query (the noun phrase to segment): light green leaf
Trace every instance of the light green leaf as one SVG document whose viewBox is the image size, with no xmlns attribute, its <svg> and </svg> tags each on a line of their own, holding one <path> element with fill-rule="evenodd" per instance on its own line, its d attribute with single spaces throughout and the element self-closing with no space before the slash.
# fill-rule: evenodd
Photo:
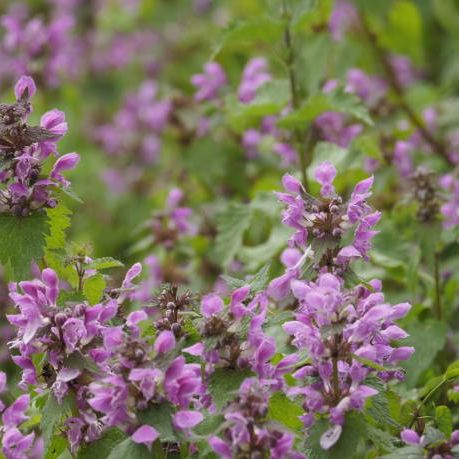
<svg viewBox="0 0 459 459">
<path fill-rule="evenodd" d="M 441 405 L 436 407 L 435 412 L 435 421 L 438 428 L 448 439 L 451 435 L 453 426 L 453 421 L 452 414 L 449 408 L 445 405 Z"/>
<path fill-rule="evenodd" d="M 71 221 L 71 211 L 66 206 L 61 203 L 57 207 L 46 209 L 46 213 L 48 217 L 49 225 L 49 233 L 46 237 L 46 249 L 49 250 L 65 249 L 66 239 L 66 230 L 70 227 Z"/>
<path fill-rule="evenodd" d="M 282 392 L 276 392 L 270 397 L 269 403 L 268 418 L 277 421 L 292 430 L 301 431 L 304 427 L 303 422 L 298 418 L 304 414 L 304 411 L 300 405 L 298 405 L 292 401 Z"/>
<path fill-rule="evenodd" d="M 103 276 L 99 273 L 95 275 L 88 278 L 84 280 L 83 293 L 88 302 L 92 305 L 97 304 L 101 299 L 106 286 L 106 283 Z"/>
<path fill-rule="evenodd" d="M 111 268 L 120 267 L 124 266 L 125 265 L 121 262 L 111 257 L 104 257 L 102 258 L 98 258 L 93 260 L 88 264 L 84 267 L 87 269 L 94 269 L 99 271 L 102 270 Z"/>
<path fill-rule="evenodd" d="M 279 40 L 282 36 L 284 27 L 282 22 L 274 18 L 264 16 L 248 21 L 236 21 L 231 24 L 223 31 L 222 36 L 213 50 L 210 60 L 214 60 L 220 52 L 230 46 L 239 45 L 247 46 L 262 42 L 272 44 Z"/>
<path fill-rule="evenodd" d="M 408 55 L 414 62 L 418 64 L 422 63 L 423 57 L 423 43 L 422 20 L 419 10 L 411 1 L 405 0 L 401 0 L 393 3 L 389 13 L 388 24 L 381 35 L 380 40 L 383 46 L 387 47 L 390 51 L 404 55 Z"/>
<path fill-rule="evenodd" d="M 254 271 L 271 260 L 277 255 L 287 246 L 288 239 L 292 232 L 289 227 L 283 226 L 275 226 L 272 230 L 270 235 L 267 241 L 259 245 L 251 247 L 243 247 L 240 252 L 240 259 L 244 264 L 247 271 L 252 272 Z"/>
<path fill-rule="evenodd" d="M 221 214 L 217 216 L 217 229 L 218 233 L 215 245 L 215 255 L 217 259 L 223 266 L 227 266 L 232 261 L 242 245 L 244 233 L 249 226 L 251 217 L 251 212 L 250 207 L 242 204 L 234 203 L 230 203 L 226 209 Z"/>
</svg>

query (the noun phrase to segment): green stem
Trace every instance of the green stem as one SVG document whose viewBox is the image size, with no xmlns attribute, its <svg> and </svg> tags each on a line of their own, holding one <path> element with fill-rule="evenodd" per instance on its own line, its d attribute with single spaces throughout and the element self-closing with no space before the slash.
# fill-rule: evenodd
<svg viewBox="0 0 459 459">
<path fill-rule="evenodd" d="M 291 97 L 291 104 L 293 109 L 296 110 L 300 108 L 301 102 L 300 92 L 298 87 L 295 70 L 295 57 L 291 27 L 291 15 L 287 7 L 286 0 L 283 0 L 283 15 L 285 22 L 284 41 L 286 52 L 286 56 L 285 63 L 287 68 Z M 303 184 L 307 192 L 309 189 L 309 185 L 307 175 L 307 169 L 312 159 L 309 153 L 310 147 L 310 133 L 300 129 L 296 128 L 293 131 L 295 143 L 298 149 L 302 179 Z"/>
<path fill-rule="evenodd" d="M 436 318 L 441 321 L 443 316 L 442 305 L 441 291 L 440 266 L 440 254 L 436 251 L 434 255 L 434 267 L 435 289 L 435 296 L 434 307 Z"/>
</svg>

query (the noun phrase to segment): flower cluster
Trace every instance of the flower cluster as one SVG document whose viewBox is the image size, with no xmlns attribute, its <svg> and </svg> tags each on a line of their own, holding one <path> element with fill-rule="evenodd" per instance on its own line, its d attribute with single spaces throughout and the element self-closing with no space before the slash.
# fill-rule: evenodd
<svg viewBox="0 0 459 459">
<path fill-rule="evenodd" d="M 345 415 L 349 410 L 362 409 L 365 399 L 376 394 L 377 390 L 367 385 L 365 380 L 372 373 L 385 381 L 393 377 L 402 377 L 394 366 L 400 361 L 408 359 L 415 350 L 411 347 L 395 347 L 392 342 L 408 337 L 407 333 L 393 322 L 405 316 L 411 307 L 407 302 L 392 306 L 387 304 L 381 291 L 381 283 L 376 280 L 370 282 L 369 287 L 358 286 L 351 290 L 344 289 L 343 280 L 329 273 L 320 274 L 317 282 L 292 281 L 292 291 L 298 302 L 295 321 L 286 322 L 283 327 L 286 332 L 293 337 L 293 345 L 299 350 L 306 350 L 311 360 L 293 374 L 294 378 L 301 384 L 290 389 L 290 395 L 303 395 L 305 414 L 302 418 L 306 428 L 314 423 L 316 414 L 328 414 L 330 420 L 336 427 L 332 428 L 335 434 L 330 437 L 328 431 L 323 438 L 323 448 L 328 449 L 339 439 L 340 427 L 345 421 Z"/>
<path fill-rule="evenodd" d="M 57 158 L 48 176 L 44 176 L 43 167 L 45 162 L 49 157 L 58 155 L 57 148 L 57 141 L 68 131 L 64 113 L 56 109 L 49 111 L 41 117 L 40 126 L 32 126 L 28 124 L 28 118 L 32 110 L 30 100 L 36 91 L 35 83 L 30 77 L 22 76 L 15 86 L 16 104 L 0 104 L 0 151 L 3 156 L 3 166 L 0 172 L 0 212 L 23 216 L 27 215 L 43 207 L 55 207 L 57 203 L 54 191 L 60 188 L 69 188 L 70 182 L 63 177 L 62 172 L 74 168 L 79 161 L 79 155 L 75 153 L 69 153 Z"/>
<path fill-rule="evenodd" d="M 129 95 L 125 99 L 122 107 L 111 123 L 97 127 L 94 132 L 94 137 L 101 145 L 108 156 L 113 159 L 117 166 L 109 168 L 103 172 L 103 179 L 114 192 L 121 193 L 133 188 L 142 179 L 145 166 L 150 166 L 156 163 L 161 150 L 161 135 L 166 127 L 171 108 L 170 101 L 158 98 L 158 89 L 156 83 L 152 80 L 145 80 L 137 92 Z"/>
<path fill-rule="evenodd" d="M 247 378 L 241 386 L 237 397 L 227 408 L 225 412 L 225 419 L 228 425 L 221 436 L 213 436 L 208 440 L 214 452 L 221 458 L 228 459 L 239 457 L 268 457 L 272 459 L 300 459 L 306 456 L 294 450 L 294 436 L 290 433 L 279 428 L 266 420 L 268 409 L 269 390 L 262 386 L 256 378 Z"/>
<path fill-rule="evenodd" d="M 366 200 L 371 196 L 372 176 L 356 184 L 348 201 L 343 203 L 343 199 L 336 194 L 333 184 L 336 173 L 335 167 L 329 162 L 324 162 L 315 169 L 314 177 L 321 186 L 320 197 L 314 198 L 306 193 L 301 183 L 291 175 L 284 175 L 283 182 L 285 192 L 277 194 L 279 200 L 285 204 L 286 208 L 283 213 L 282 222 L 295 230 L 290 240 L 291 249 L 283 256 L 287 268 L 285 274 L 271 282 L 270 293 L 275 298 L 284 298 L 288 293 L 291 280 L 299 277 L 309 257 L 314 259 L 313 269 L 315 273 L 329 271 L 340 275 L 345 272 L 351 260 L 359 258 L 366 259 L 373 238 L 377 233 L 373 228 L 380 219 L 381 213 L 373 210 Z M 348 233 L 354 230 L 352 243 L 343 246 L 342 239 Z"/>
<path fill-rule="evenodd" d="M 6 459 L 37 459 L 43 456 L 43 442 L 40 437 L 36 437 L 34 432 L 25 435 L 20 429 L 20 425 L 31 418 L 26 415 L 30 402 L 30 396 L 27 394 L 23 394 L 16 399 L 6 410 L 4 404 L 0 402 L 0 411 L 3 411 L 2 418 L 2 451 Z M 0 392 L 6 391 L 6 373 L 0 372 Z"/>
<path fill-rule="evenodd" d="M 67 436 L 73 452 L 83 443 L 94 441 L 109 427 L 116 426 L 123 429 L 132 436 L 133 441 L 150 445 L 160 434 L 152 427 L 141 423 L 138 413 L 161 403 L 168 403 L 177 408 L 174 425 L 179 429 L 190 428 L 202 420 L 202 416 L 189 409 L 202 391 L 202 385 L 199 365 L 187 364 L 184 358 L 175 349 L 176 337 L 170 330 L 164 330 L 157 335 L 153 343 L 141 336 L 140 323 L 148 318 L 147 313 L 142 310 L 135 311 L 122 318 L 120 306 L 123 296 L 104 299 L 101 303 L 91 306 L 86 303 L 66 303 L 63 308 L 59 303 L 59 281 L 54 271 L 48 268 L 41 273 L 41 279 L 11 285 L 11 296 L 19 314 L 9 315 L 8 319 L 18 330 L 16 339 L 11 342 L 11 347 L 18 350 L 19 354 L 12 357 L 15 363 L 21 367 L 23 374 L 20 386 L 25 391 L 30 385 L 43 388 L 48 387 L 59 405 L 69 396 L 76 402 L 76 414 L 66 420 Z M 129 270 L 123 283 L 123 288 L 129 288 L 140 273 L 141 268 L 138 263 Z M 39 354 L 45 355 L 38 370 L 34 364 L 33 357 Z"/>
</svg>

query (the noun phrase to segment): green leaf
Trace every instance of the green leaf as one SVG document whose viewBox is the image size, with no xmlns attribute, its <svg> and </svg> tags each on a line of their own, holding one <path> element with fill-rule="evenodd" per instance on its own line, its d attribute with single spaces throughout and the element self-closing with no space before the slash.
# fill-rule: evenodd
<svg viewBox="0 0 459 459">
<path fill-rule="evenodd" d="M 46 250 L 53 250 L 64 249 L 66 244 L 66 230 L 71 226 L 71 212 L 64 204 L 59 204 L 57 207 L 46 209 L 46 213 L 48 217 L 49 225 L 49 233 L 46 237 Z"/>
<path fill-rule="evenodd" d="M 123 432 L 116 428 L 113 428 L 104 433 L 101 438 L 89 444 L 82 447 L 78 452 L 77 459 L 107 459 L 110 454 L 126 437 L 126 436 Z"/>
<path fill-rule="evenodd" d="M 92 260 L 89 264 L 85 265 L 86 270 L 87 269 L 94 269 L 99 271 L 102 270 L 112 268 L 121 267 L 125 265 L 121 262 L 111 257 L 102 257 L 104 258 L 99 258 Z"/>
<path fill-rule="evenodd" d="M 172 424 L 172 408 L 170 404 L 166 402 L 163 403 L 151 405 L 147 410 L 141 411 L 137 414 L 139 419 L 142 424 L 147 424 L 155 428 L 160 434 L 161 441 L 173 442 L 177 440 Z"/>
<path fill-rule="evenodd" d="M 393 3 L 389 13 L 388 24 L 385 28 L 383 33 L 379 36 L 382 45 L 390 49 L 390 51 L 404 55 L 408 55 L 415 63 L 420 64 L 423 59 L 422 19 L 419 11 L 412 1 L 400 0 Z"/>
<path fill-rule="evenodd" d="M 435 421 L 438 428 L 445 435 L 448 439 L 451 435 L 453 427 L 453 423 L 452 414 L 449 408 L 445 405 L 441 405 L 436 407 L 435 412 Z"/>
<path fill-rule="evenodd" d="M 414 346 L 416 350 L 409 360 L 401 364 L 406 371 L 406 383 L 409 388 L 414 387 L 422 373 L 431 366 L 435 359 L 436 355 L 443 347 L 446 340 L 446 334 L 448 328 L 446 324 L 438 321 L 422 322 L 417 321 L 407 326 L 407 331 L 410 336 L 403 341 L 403 346 Z"/>
<path fill-rule="evenodd" d="M 334 0 L 321 0 L 319 1 L 315 1 L 301 2 L 300 7 L 293 11 L 293 19 L 292 21 L 294 30 L 300 32 L 308 32 L 312 31 L 317 27 L 322 26 L 328 22 L 328 19 L 332 11 Z"/>
<path fill-rule="evenodd" d="M 292 232 L 289 227 L 283 226 L 276 226 L 273 228 L 267 241 L 254 247 L 243 247 L 240 252 L 240 260 L 244 263 L 246 270 L 250 272 L 254 271 L 274 258 L 280 251 L 286 247 L 288 239 Z"/>
<path fill-rule="evenodd" d="M 360 442 L 367 436 L 365 423 L 361 414 L 354 412 L 350 412 L 346 417 L 342 433 L 337 443 L 328 450 L 323 450 L 320 445 L 320 438 L 330 427 L 329 422 L 323 419 L 316 422 L 311 428 L 308 436 L 306 440 L 306 450 L 308 459 L 334 459 L 353 458 Z"/>
<path fill-rule="evenodd" d="M 29 277 L 30 273 L 30 266 L 33 261 L 39 263 L 43 257 L 46 239 L 46 235 L 49 231 L 49 226 L 48 219 L 45 213 L 38 212 L 34 214 L 26 217 L 19 217 L 8 215 L 0 215 L 0 262 L 7 267 L 11 275 L 14 280 L 23 280 Z"/>
<path fill-rule="evenodd" d="M 225 421 L 224 416 L 219 414 L 215 415 L 207 415 L 204 419 L 199 425 L 194 428 L 194 433 L 200 436 L 206 436 L 215 435 L 222 427 L 222 425 Z"/>
<path fill-rule="evenodd" d="M 94 373 L 98 373 L 100 372 L 99 368 L 94 361 L 90 359 L 86 356 L 82 354 L 77 350 L 69 355 L 64 359 L 64 366 L 68 368 L 75 368 L 81 370 L 87 370 Z"/>
<path fill-rule="evenodd" d="M 215 47 L 210 60 L 214 60 L 221 51 L 231 45 L 250 45 L 259 42 L 272 44 L 277 41 L 282 37 L 283 29 L 283 23 L 273 18 L 266 17 L 260 17 L 250 21 L 236 21 L 229 25 L 223 32 L 222 36 Z"/>
<path fill-rule="evenodd" d="M 83 287 L 83 292 L 85 297 L 91 305 L 97 304 L 101 299 L 103 295 L 106 285 L 103 275 L 99 273 L 93 276 L 92 276 L 87 279 L 85 279 Z"/>
<path fill-rule="evenodd" d="M 234 398 L 242 382 L 247 378 L 254 374 L 247 370 L 242 371 L 225 368 L 219 368 L 210 376 L 209 389 L 217 409 L 222 409 L 228 402 Z"/>
<path fill-rule="evenodd" d="M 393 453 L 383 456 L 384 459 L 421 459 L 425 457 L 423 448 L 420 446 L 409 446 L 401 448 L 394 451 Z"/>
<path fill-rule="evenodd" d="M 453 0 L 432 0 L 432 5 L 434 14 L 436 18 L 439 22 L 449 33 L 457 36 L 459 33 L 459 11 L 457 3 Z"/>
<path fill-rule="evenodd" d="M 270 81 L 258 89 L 256 96 L 249 104 L 240 103 L 233 98 L 227 98 L 226 109 L 231 127 L 239 133 L 250 127 L 257 124 L 260 119 L 269 115 L 274 115 L 278 113 L 283 109 L 290 99 L 290 92 L 287 80 L 280 79 Z"/>
<path fill-rule="evenodd" d="M 389 369 L 385 367 L 376 363 L 369 359 L 353 354 L 352 353 L 352 358 L 356 360 L 362 364 L 378 371 L 384 371 L 385 373 Z"/>
<path fill-rule="evenodd" d="M 64 434 L 60 433 L 61 434 L 54 435 L 51 439 L 47 448 L 44 455 L 44 459 L 54 459 L 59 458 L 59 456 L 67 450 L 68 446 L 68 442 Z"/>
<path fill-rule="evenodd" d="M 235 289 L 239 288 L 246 285 L 250 286 L 252 294 L 257 293 L 265 288 L 269 281 L 270 264 L 263 266 L 255 275 L 248 279 L 240 279 L 227 275 L 220 276 L 223 278 L 230 288 Z"/>
<path fill-rule="evenodd" d="M 251 217 L 251 211 L 249 206 L 236 203 L 230 203 L 226 209 L 221 214 L 217 216 L 217 229 L 218 233 L 215 244 L 215 256 L 222 266 L 227 266 L 232 261 L 242 245 L 244 233 L 249 226 Z"/>
<path fill-rule="evenodd" d="M 381 451 L 386 452 L 391 452 L 395 450 L 396 446 L 399 442 L 399 439 L 387 432 L 369 424 L 368 423 L 366 427 L 369 440 Z"/>
<path fill-rule="evenodd" d="M 117 444 L 116 443 L 116 448 L 112 450 L 106 459 L 150 459 L 155 456 L 153 456 L 145 445 L 135 443 L 129 438 L 128 438 Z"/>
<path fill-rule="evenodd" d="M 339 88 L 329 93 L 321 93 L 315 94 L 308 98 L 302 106 L 298 109 L 293 111 L 281 119 L 278 123 L 279 126 L 285 128 L 297 128 L 302 127 L 314 121 L 321 114 L 328 111 L 333 111 L 351 115 L 357 119 L 364 122 L 369 125 L 373 124 L 367 109 L 361 100 L 355 94 L 351 93 L 345 92 L 343 88 Z"/>
<path fill-rule="evenodd" d="M 300 431 L 304 428 L 303 423 L 298 417 L 304 415 L 304 411 L 300 405 L 298 405 L 292 401 L 282 392 L 276 392 L 270 397 L 269 403 L 268 418 L 275 420 L 292 430 Z"/>
<path fill-rule="evenodd" d="M 59 404 L 53 394 L 49 393 L 45 404 L 42 410 L 41 428 L 45 452 L 47 452 L 49 448 L 53 447 L 53 443 L 52 439 L 58 425 L 60 425 L 61 421 L 70 415 L 73 403 L 72 399 L 68 394 L 64 399 L 61 404 Z"/>
</svg>

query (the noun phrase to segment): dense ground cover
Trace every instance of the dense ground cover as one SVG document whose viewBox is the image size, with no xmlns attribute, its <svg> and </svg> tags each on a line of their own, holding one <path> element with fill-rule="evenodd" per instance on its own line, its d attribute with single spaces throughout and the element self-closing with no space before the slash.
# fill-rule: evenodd
<svg viewBox="0 0 459 459">
<path fill-rule="evenodd" d="M 223 1 L 199 0 L 8 0 L 0 4 L 0 306 L 0 365 L 1 454 L 7 459 L 259 458 L 459 458 L 459 323 L 457 319 L 459 276 L 459 150 L 458 87 L 459 4 L 454 0 L 239 0 Z"/>
</svg>

